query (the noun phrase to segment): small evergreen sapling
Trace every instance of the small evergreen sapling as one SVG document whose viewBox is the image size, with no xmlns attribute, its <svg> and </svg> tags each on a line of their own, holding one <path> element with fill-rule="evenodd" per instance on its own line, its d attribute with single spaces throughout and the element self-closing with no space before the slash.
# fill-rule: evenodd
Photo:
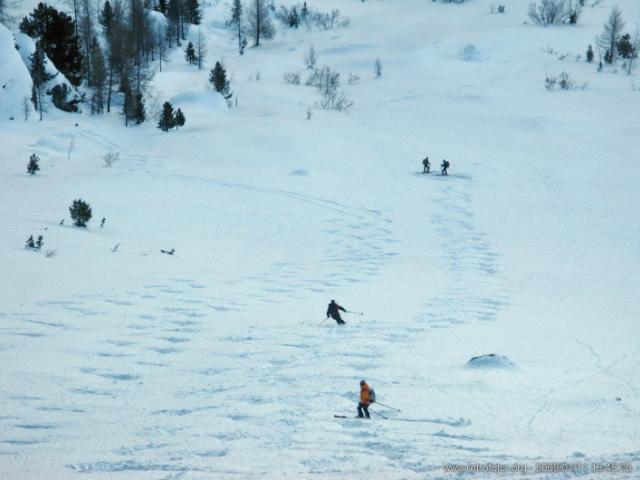
<svg viewBox="0 0 640 480">
<path fill-rule="evenodd" d="M 174 123 L 176 127 L 176 128 L 184 126 L 186 120 L 184 115 L 180 108 L 179 107 L 175 113 L 174 119 Z"/>
<path fill-rule="evenodd" d="M 25 247 L 25 248 L 35 250 L 40 250 L 44 244 L 42 235 L 38 236 L 37 240 L 35 242 L 33 236 L 34 235 L 30 235 L 26 242 Z"/>
<path fill-rule="evenodd" d="M 232 97 L 232 93 L 230 91 L 230 84 L 228 80 L 227 81 L 226 71 L 220 62 L 216 62 L 214 69 L 210 70 L 209 83 L 213 86 L 215 90 L 223 95 L 225 99 L 229 99 Z"/>
<path fill-rule="evenodd" d="M 187 46 L 185 52 L 185 58 L 188 62 L 191 65 L 197 61 L 197 58 L 195 49 L 193 43 L 190 41 Z"/>
<path fill-rule="evenodd" d="M 587 49 L 586 56 L 586 60 L 588 63 L 592 63 L 594 58 L 594 53 L 591 45 L 589 45 Z"/>
<path fill-rule="evenodd" d="M 91 208 L 88 203 L 84 202 L 81 198 L 73 201 L 72 205 L 69 207 L 70 215 L 76 226 L 81 227 L 86 227 L 86 223 L 90 220 L 92 216 L 92 212 Z"/>
<path fill-rule="evenodd" d="M 627 33 L 621 37 L 616 46 L 619 54 L 622 58 L 627 59 L 631 58 L 634 52 L 634 48 L 632 43 L 630 34 Z"/>
<path fill-rule="evenodd" d="M 27 172 L 31 175 L 35 175 L 37 171 L 41 170 L 38 164 L 38 163 L 40 159 L 39 158 L 36 154 L 32 154 L 30 157 L 27 167 Z"/>
</svg>

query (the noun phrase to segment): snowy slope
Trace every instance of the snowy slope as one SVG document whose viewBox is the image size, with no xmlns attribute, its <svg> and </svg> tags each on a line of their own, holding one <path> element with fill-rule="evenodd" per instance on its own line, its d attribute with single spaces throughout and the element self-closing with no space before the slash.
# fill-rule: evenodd
<svg viewBox="0 0 640 480">
<path fill-rule="evenodd" d="M 1 270 L 0 309 L 0 478 L 208 479 L 213 478 L 459 478 L 443 470 L 443 464 L 534 465 L 549 461 L 581 464 L 573 473 L 540 473 L 533 478 L 637 478 L 640 467 L 640 425 L 638 212 L 635 198 L 639 93 L 630 87 L 638 75 L 602 71 L 575 59 L 598 34 L 614 1 L 587 8 L 578 27 L 541 28 L 525 24 L 527 2 L 508 1 L 505 15 L 489 15 L 489 2 L 449 5 L 420 0 L 386 1 L 317 0 L 312 4 L 323 11 L 336 6 L 352 20 L 350 28 L 325 32 L 287 31 L 238 57 L 232 36 L 221 28 L 230 2 L 210 2 L 204 20 L 209 65 L 203 72 L 185 64 L 180 50 L 154 79 L 147 105 L 155 113 L 167 99 L 186 113 L 185 128 L 164 134 L 153 123 L 125 129 L 116 113 L 102 117 L 48 112 L 43 122 L 2 121 L 0 161 Z M 283 72 L 303 69 L 302 56 L 313 43 L 322 63 L 339 70 L 354 106 L 349 115 L 315 110 L 310 121 L 304 115 L 318 98 L 313 88 L 284 84 Z M 355 414 L 359 380 L 366 377 L 383 403 L 403 410 L 399 413 L 376 405 L 372 422 L 334 416 Z M 205 87 L 209 69 L 219 59 L 228 67 L 237 104 L 231 108 Z M 94 216 L 86 230 L 70 226 L 68 207 L 76 197 L 90 202 Z M 586 90 L 548 92 L 543 78 L 565 70 Z M 322 319 L 330 298 L 363 315 L 347 314 L 344 329 Z M 436 172 L 443 157 L 451 162 L 450 176 L 421 175 L 420 159 L 429 154 Z M 509 361 L 475 369 L 466 364 L 471 357 L 490 353 L 506 356 Z M 632 473 L 593 472 L 592 462 L 631 465 Z M 52 256 L 23 249 L 25 239 L 40 234 Z M 619 1 L 630 29 L 639 15 L 636 1 Z M 24 172 L 30 153 L 41 156 L 41 172 L 33 178 Z M 469 62 L 461 54 L 468 43 L 476 45 L 480 56 Z M 102 157 L 118 151 L 121 159 L 106 169 Z M 384 76 L 374 79 L 373 61 L 380 57 Z M 496 478 L 495 474 L 470 472 L 463 478 Z M 362 78 L 347 86 L 349 72 Z M 173 257 L 159 252 L 175 248 Z"/>
<path fill-rule="evenodd" d="M 24 98 L 31 99 L 31 80 L 28 69 L 22 61 L 19 53 L 15 47 L 15 40 L 12 34 L 7 28 L 0 24 L 0 64 L 2 67 L 0 70 L 0 116 L 3 120 L 7 120 L 12 117 L 17 118 L 24 117 Z"/>
</svg>

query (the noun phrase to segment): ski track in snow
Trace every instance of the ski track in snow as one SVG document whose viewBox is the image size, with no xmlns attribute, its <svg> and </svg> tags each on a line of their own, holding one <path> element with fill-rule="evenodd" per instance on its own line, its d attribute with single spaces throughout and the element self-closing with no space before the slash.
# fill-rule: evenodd
<svg viewBox="0 0 640 480">
<path fill-rule="evenodd" d="M 489 238 L 475 227 L 472 206 L 472 198 L 467 187 L 473 180 L 470 176 L 465 174 L 443 176 L 431 173 L 425 180 L 438 183 L 438 196 L 434 200 L 438 207 L 437 212 L 431 215 L 431 222 L 438 234 L 441 241 L 441 250 L 446 258 L 450 277 L 450 287 L 443 290 L 439 297 L 424 305 L 424 312 L 418 316 L 418 320 L 425 322 L 432 328 L 446 328 L 451 325 L 459 325 L 471 320 L 484 321 L 495 321 L 500 312 L 509 304 L 509 292 L 504 280 L 500 274 L 499 255 L 491 249 Z M 468 285 L 474 285 L 473 289 L 464 288 Z"/>
</svg>

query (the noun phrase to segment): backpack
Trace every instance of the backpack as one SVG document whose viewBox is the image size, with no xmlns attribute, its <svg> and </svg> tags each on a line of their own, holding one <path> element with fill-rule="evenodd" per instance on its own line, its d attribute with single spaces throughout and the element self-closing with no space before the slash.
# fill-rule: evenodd
<svg viewBox="0 0 640 480">
<path fill-rule="evenodd" d="M 370 388 L 369 389 L 369 402 L 371 403 L 375 403 L 376 401 L 376 394 L 374 389 Z"/>
</svg>

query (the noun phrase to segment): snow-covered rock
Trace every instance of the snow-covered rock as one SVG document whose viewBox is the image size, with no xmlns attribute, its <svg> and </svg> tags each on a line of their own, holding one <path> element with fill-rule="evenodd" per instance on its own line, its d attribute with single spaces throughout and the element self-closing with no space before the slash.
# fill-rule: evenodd
<svg viewBox="0 0 640 480">
<path fill-rule="evenodd" d="M 515 363 L 513 362 L 507 357 L 503 355 L 499 355 L 494 353 L 487 354 L 473 357 L 465 364 L 469 367 L 476 368 L 495 368 L 499 369 L 506 368 L 510 368 L 515 366 Z"/>
</svg>

